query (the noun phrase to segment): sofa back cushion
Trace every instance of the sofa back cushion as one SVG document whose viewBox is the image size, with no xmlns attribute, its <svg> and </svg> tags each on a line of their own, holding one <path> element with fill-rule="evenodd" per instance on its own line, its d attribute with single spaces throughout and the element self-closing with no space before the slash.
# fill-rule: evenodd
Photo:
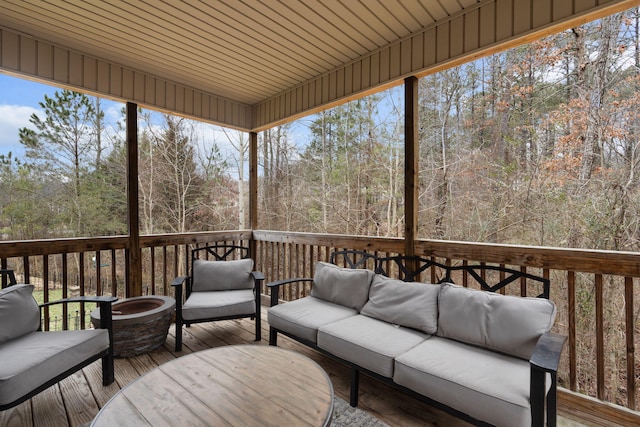
<svg viewBox="0 0 640 427">
<path fill-rule="evenodd" d="M 193 277 L 192 290 L 197 292 L 200 291 L 214 291 L 231 290 L 252 289 L 254 285 L 254 281 L 251 274 L 254 263 L 252 259 L 249 258 L 245 259 L 225 261 L 194 260 L 193 265 Z"/>
<path fill-rule="evenodd" d="M 367 301 L 369 293 L 369 289 L 374 275 L 373 271 L 365 269 L 352 269 L 339 267 L 333 264 L 322 262 L 317 262 L 313 284 L 311 292 L 311 296 L 360 311 L 363 306 Z"/>
<path fill-rule="evenodd" d="M 405 282 L 401 280 L 392 279 L 377 273 L 372 282 L 369 293 L 369 299 L 362 309 L 361 314 L 394 324 L 411 328 L 430 334 L 435 334 L 437 330 L 438 312 L 438 298 L 440 286 L 431 284 L 415 282 Z"/>
<path fill-rule="evenodd" d="M 37 303 L 32 294 L 34 287 L 28 284 L 19 284 L 0 290 L 0 344 L 38 330 L 40 326 L 40 311 Z"/>
<path fill-rule="evenodd" d="M 531 355 L 540 336 L 551 329 L 555 319 L 556 309 L 554 302 L 541 298 L 507 296 L 484 291 L 473 290 L 450 284 L 442 284 L 439 296 L 438 336 L 444 337 L 494 350 L 528 360 Z"/>
</svg>

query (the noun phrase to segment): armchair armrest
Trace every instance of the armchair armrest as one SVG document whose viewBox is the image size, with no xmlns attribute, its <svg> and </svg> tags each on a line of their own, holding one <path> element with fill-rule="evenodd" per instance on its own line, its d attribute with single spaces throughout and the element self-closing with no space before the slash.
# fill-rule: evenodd
<svg viewBox="0 0 640 427">
<path fill-rule="evenodd" d="M 110 343 L 112 340 L 112 303 L 118 300 L 118 298 L 114 296 L 79 296 L 75 297 L 71 297 L 48 302 L 39 305 L 40 308 L 53 305 L 67 303 L 90 303 L 94 302 L 98 304 L 100 311 L 100 329 L 109 329 L 109 335 Z"/>
<path fill-rule="evenodd" d="M 48 302 L 46 303 L 39 304 L 40 307 L 50 306 L 52 305 L 64 303 L 76 303 L 74 302 L 87 303 L 91 302 L 100 303 L 106 303 L 110 304 L 118 300 L 118 297 L 112 296 L 78 296 L 76 297 L 71 297 Z"/>
<path fill-rule="evenodd" d="M 271 297 L 271 301 L 270 306 L 272 307 L 278 304 L 278 298 L 280 286 L 298 282 L 313 282 L 314 278 L 293 278 L 291 279 L 285 279 L 268 283 L 267 282 L 267 286 L 270 290 Z"/>
<path fill-rule="evenodd" d="M 255 281 L 261 281 L 265 280 L 265 276 L 262 272 L 258 271 L 254 271 L 251 273 Z"/>
<path fill-rule="evenodd" d="M 171 284 L 172 287 L 180 287 L 187 281 L 188 277 L 189 276 L 181 276 L 174 278 L 174 279 Z"/>
<path fill-rule="evenodd" d="M 189 276 L 178 276 L 172 281 L 171 285 L 174 289 L 174 295 L 176 302 L 176 307 L 177 311 L 180 311 L 182 303 L 183 295 L 183 284 L 186 284 L 188 288 L 189 280 Z M 189 294 L 187 292 L 187 297 Z M 189 292 L 189 289 L 186 290 Z"/>
</svg>

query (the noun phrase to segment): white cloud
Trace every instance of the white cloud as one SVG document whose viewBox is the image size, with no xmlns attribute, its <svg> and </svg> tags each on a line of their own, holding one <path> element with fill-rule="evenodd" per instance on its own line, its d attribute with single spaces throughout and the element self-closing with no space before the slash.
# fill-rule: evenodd
<svg viewBox="0 0 640 427">
<path fill-rule="evenodd" d="M 5 154 L 11 151 L 15 154 L 22 154 L 24 151 L 19 141 L 19 129 L 30 125 L 29 119 L 32 114 L 40 112 L 40 110 L 28 106 L 12 105 L 0 104 L 0 154 Z"/>
</svg>

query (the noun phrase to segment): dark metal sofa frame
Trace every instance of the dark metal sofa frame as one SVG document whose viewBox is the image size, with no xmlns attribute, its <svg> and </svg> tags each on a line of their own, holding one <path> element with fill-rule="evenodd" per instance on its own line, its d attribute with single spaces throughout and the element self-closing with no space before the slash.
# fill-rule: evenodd
<svg viewBox="0 0 640 427">
<path fill-rule="evenodd" d="M 364 251 L 349 250 L 331 252 L 330 263 L 351 268 L 364 268 L 373 260 L 376 273 L 389 277 L 389 272 L 396 269 L 401 279 L 407 282 L 418 281 L 421 275 L 434 267 L 445 274 L 436 283 L 455 283 L 452 278 L 454 271 L 471 276 L 483 291 L 498 292 L 514 282 L 527 280 L 540 283 L 542 290 L 537 297 L 549 299 L 550 293 L 550 280 L 521 271 L 508 268 L 480 264 L 451 266 L 439 263 L 431 259 L 417 256 L 399 256 L 379 257 Z M 531 426 L 545 426 L 545 412 L 547 426 L 555 426 L 557 421 L 557 372 L 561 353 L 566 337 L 552 333 L 546 333 L 540 339 L 530 360 L 531 372 L 530 392 L 532 420 Z M 380 375 L 334 355 L 318 347 L 314 342 L 300 338 L 287 332 L 270 327 L 269 345 L 277 346 L 277 334 L 280 333 L 320 352 L 350 367 L 351 371 L 350 405 L 354 407 L 358 405 L 359 380 L 361 372 L 407 394 L 477 426 L 486 426 L 490 425 L 467 414 L 422 395 L 412 390 L 394 383 L 392 379 Z M 279 304 L 279 290 L 281 286 L 302 282 L 313 282 L 313 278 L 293 278 L 271 282 L 266 285 L 270 290 L 270 306 Z M 488 272 L 497 272 L 500 278 L 496 283 L 490 284 L 486 277 Z M 551 378 L 551 387 L 545 398 L 545 377 L 548 373 Z"/>
</svg>

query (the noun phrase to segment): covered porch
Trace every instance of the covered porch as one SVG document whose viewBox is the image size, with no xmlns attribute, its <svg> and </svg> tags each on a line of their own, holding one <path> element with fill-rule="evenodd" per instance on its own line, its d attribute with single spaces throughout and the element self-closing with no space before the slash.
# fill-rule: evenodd
<svg viewBox="0 0 640 427">
<path fill-rule="evenodd" d="M 576 2 L 571 0 L 437 1 L 397 1 L 398 16 L 391 21 L 381 0 L 368 10 L 370 24 L 347 23 L 340 28 L 327 24 L 339 14 L 359 11 L 332 10 L 338 2 L 314 1 L 298 9 L 280 4 L 276 11 L 264 0 L 241 12 L 225 8 L 233 32 L 220 31 L 215 41 L 197 19 L 198 7 L 163 0 L 157 9 L 90 5 L 77 1 L 68 2 L 68 9 L 42 2 L 40 9 L 11 0 L 0 18 L 0 70 L 14 75 L 127 102 L 127 120 L 129 231 L 126 236 L 10 242 L 0 242 L 0 264 L 13 269 L 25 280 L 40 278 L 44 301 L 49 299 L 49 283 L 55 283 L 65 296 L 71 292 L 133 296 L 145 294 L 169 295 L 171 279 L 189 270 L 187 251 L 197 246 L 222 241 L 251 244 L 258 269 L 264 272 L 268 281 L 297 276 L 311 276 L 316 260 L 326 260 L 333 249 L 355 249 L 388 254 L 413 254 L 435 258 L 442 263 L 482 262 L 526 270 L 552 279 L 552 299 L 566 301 L 559 309 L 555 331 L 568 336 L 560 376 L 559 410 L 562 417 L 580 419 L 585 425 L 639 425 L 637 382 L 638 372 L 637 280 L 640 275 L 640 254 L 631 253 L 442 241 L 417 238 L 418 127 L 416 78 L 638 5 L 638 1 L 623 0 Z M 405 85 L 405 231 L 401 239 L 283 232 L 259 229 L 257 135 L 262 130 L 395 85 Z M 136 107 L 142 106 L 250 132 L 249 230 L 163 235 L 141 235 L 138 219 Z M 121 387 L 149 369 L 175 357 L 170 339 L 161 351 L 117 363 L 117 385 L 101 388 L 95 364 L 17 409 L 0 414 L 6 425 L 66 425 L 82 425 Z M 362 407 L 392 425 L 449 424 L 459 422 L 407 397 L 380 391 L 379 383 L 362 382 Z M 193 327 L 186 346 L 190 352 L 210 346 L 249 342 L 251 326 L 240 321 Z M 285 339 L 283 345 L 309 354 L 329 371 L 338 395 L 344 398 L 348 395 L 348 370 Z M 305 41 L 287 42 L 282 22 L 291 24 L 303 18 L 298 28 L 327 28 L 305 34 Z M 587 293 L 594 297 L 588 324 L 578 317 L 580 298 Z M 176 20 L 183 33 L 174 41 L 170 20 Z M 607 309 L 612 304 L 624 304 L 622 318 Z M 305 295 L 309 289 L 281 296 L 291 300 Z M 137 29 L 131 22 L 137 18 L 146 24 Z M 86 325 L 86 313 L 79 313 L 80 324 Z M 256 40 L 266 40 L 267 54 Z M 71 289 L 77 275 L 79 289 Z M 96 28 L 86 24 L 87 19 L 95 21 Z M 279 64 L 289 64 L 285 74 Z"/>
</svg>

